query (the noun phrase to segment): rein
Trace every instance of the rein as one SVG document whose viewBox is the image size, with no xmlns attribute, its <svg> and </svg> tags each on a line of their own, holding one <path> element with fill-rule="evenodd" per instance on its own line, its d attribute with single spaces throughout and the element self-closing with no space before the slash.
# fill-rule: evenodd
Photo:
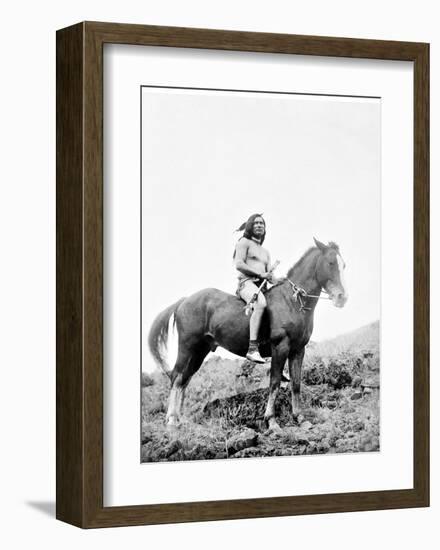
<svg viewBox="0 0 440 550">
<path fill-rule="evenodd" d="M 289 278 L 286 278 L 293 290 L 293 297 L 294 301 L 299 303 L 299 312 L 308 311 L 312 309 L 305 306 L 304 301 L 305 298 L 330 299 L 330 297 L 328 296 L 315 295 L 309 294 L 306 290 L 290 280 Z M 321 289 L 325 292 L 325 289 Z"/>
</svg>

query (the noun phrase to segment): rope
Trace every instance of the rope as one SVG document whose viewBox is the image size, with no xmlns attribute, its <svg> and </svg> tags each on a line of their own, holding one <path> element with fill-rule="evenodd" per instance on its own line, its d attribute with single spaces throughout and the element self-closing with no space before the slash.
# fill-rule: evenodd
<svg viewBox="0 0 440 550">
<path fill-rule="evenodd" d="M 312 309 L 304 305 L 303 299 L 308 297 L 312 298 L 325 299 L 330 299 L 330 297 L 326 296 L 308 294 L 306 290 L 293 282 L 288 278 L 287 279 L 293 289 L 293 297 L 294 301 L 299 303 L 300 306 L 299 309 L 300 312 L 305 311 L 309 311 Z M 326 291 L 323 289 L 324 293 Z"/>
</svg>

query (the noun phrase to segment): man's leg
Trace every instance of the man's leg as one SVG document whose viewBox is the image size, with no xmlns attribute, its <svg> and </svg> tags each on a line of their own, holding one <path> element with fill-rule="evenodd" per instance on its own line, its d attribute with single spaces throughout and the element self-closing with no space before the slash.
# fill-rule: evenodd
<svg viewBox="0 0 440 550">
<path fill-rule="evenodd" d="M 258 349 L 258 334 L 263 314 L 266 307 L 266 300 L 263 294 L 260 293 L 256 301 L 255 300 L 253 311 L 250 318 L 250 339 L 248 352 L 246 356 L 250 361 L 261 363 L 265 363 L 264 359 L 261 356 Z M 258 292 L 258 287 L 251 281 L 246 281 L 240 291 L 240 295 L 244 301 L 248 304 L 256 292 Z"/>
</svg>

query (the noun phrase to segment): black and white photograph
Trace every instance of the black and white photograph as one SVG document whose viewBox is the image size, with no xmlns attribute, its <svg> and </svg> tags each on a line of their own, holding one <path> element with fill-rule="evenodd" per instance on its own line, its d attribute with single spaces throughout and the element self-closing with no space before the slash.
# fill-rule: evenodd
<svg viewBox="0 0 440 550">
<path fill-rule="evenodd" d="M 440 438 L 431 427 L 440 421 L 440 408 L 435 397 L 440 346 L 430 334 L 439 332 L 438 252 L 440 185 L 429 185 L 439 173 L 439 158 L 429 152 L 439 147 L 439 110 L 429 93 L 439 89 L 440 66 L 437 6 L 424 0 L 415 4 L 370 2 L 363 9 L 348 0 L 304 2 L 206 1 L 120 2 L 33 3 L 24 1 L 4 6 L 2 113 L 3 147 L 2 250 L 3 480 L 3 548 L 28 548 L 40 541 L 50 549 L 132 548 L 216 550 L 232 546 L 266 550 L 278 543 L 330 550 L 370 550 L 375 541 L 405 548 L 430 547 L 437 534 L 440 486 L 435 470 Z"/>
<path fill-rule="evenodd" d="M 141 462 L 153 462 L 376 452 L 380 452 L 380 414 L 381 140 L 381 103 L 379 97 L 358 97 L 145 86 L 141 87 L 141 183 Z"/>
</svg>

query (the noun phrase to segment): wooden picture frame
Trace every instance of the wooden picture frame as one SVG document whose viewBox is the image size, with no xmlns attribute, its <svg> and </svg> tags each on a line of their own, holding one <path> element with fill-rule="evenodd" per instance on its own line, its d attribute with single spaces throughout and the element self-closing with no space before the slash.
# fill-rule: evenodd
<svg viewBox="0 0 440 550">
<path fill-rule="evenodd" d="M 57 381 L 56 389 L 57 407 L 56 515 L 58 519 L 85 528 L 295 515 L 429 506 L 429 44 L 291 35 L 89 22 L 83 22 L 57 32 Z M 413 489 L 233 500 L 110 507 L 103 506 L 103 71 L 103 47 L 105 43 L 225 50 L 409 61 L 414 63 L 414 430 L 414 482 Z"/>
</svg>

